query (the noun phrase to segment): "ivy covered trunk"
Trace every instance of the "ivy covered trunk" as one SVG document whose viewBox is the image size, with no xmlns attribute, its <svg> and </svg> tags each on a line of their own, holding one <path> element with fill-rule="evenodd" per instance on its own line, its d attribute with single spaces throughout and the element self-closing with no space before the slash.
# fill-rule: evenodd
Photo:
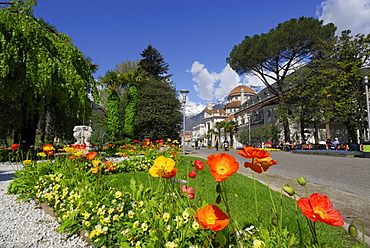
<svg viewBox="0 0 370 248">
<path fill-rule="evenodd" d="M 111 90 L 108 97 L 107 108 L 107 128 L 108 138 L 111 143 L 120 139 L 120 132 L 121 128 L 120 121 L 120 113 L 119 109 L 120 99 L 117 92 L 115 90 Z"/>
<path fill-rule="evenodd" d="M 124 134 L 124 138 L 128 138 L 133 139 L 134 137 L 134 124 L 136 112 L 136 107 L 138 100 L 138 91 L 137 86 L 133 85 L 128 88 L 128 92 L 127 93 L 128 99 L 125 111 L 124 122 L 124 126 L 123 130 Z"/>
</svg>

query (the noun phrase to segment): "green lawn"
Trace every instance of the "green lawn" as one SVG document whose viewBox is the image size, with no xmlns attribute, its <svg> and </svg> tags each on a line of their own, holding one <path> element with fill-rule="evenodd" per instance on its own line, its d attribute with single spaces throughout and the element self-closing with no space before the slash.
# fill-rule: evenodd
<svg viewBox="0 0 370 248">
<path fill-rule="evenodd" d="M 272 226 L 271 221 L 274 216 L 272 211 L 273 207 L 270 196 L 270 192 L 266 186 L 243 175 L 236 173 L 224 181 L 226 186 L 227 196 L 233 218 L 237 222 L 239 227 L 245 228 L 253 225 L 257 228 L 271 230 Z M 197 176 L 194 178 L 187 177 L 188 172 L 196 169 L 190 165 L 195 158 L 205 162 L 204 159 L 193 157 L 183 157 L 177 165 L 178 172 L 176 176 L 177 180 L 172 184 L 174 192 L 184 184 L 178 181 L 185 179 L 188 185 L 195 189 L 194 207 L 203 201 L 216 205 L 216 198 L 218 195 L 216 188 L 217 182 L 215 182 L 206 165 L 204 170 L 197 172 Z M 278 215 L 282 215 L 282 226 L 287 228 L 290 233 L 294 233 L 296 237 L 299 237 L 299 230 L 297 222 L 298 217 L 305 242 L 308 242 L 310 235 L 309 229 L 305 218 L 297 208 L 294 200 L 286 196 L 281 196 L 280 192 L 271 192 Z M 348 235 L 343 228 L 330 226 L 323 223 L 317 223 L 316 228 L 319 239 L 323 247 L 353 247 L 355 242 L 349 239 Z M 154 178 L 146 172 L 138 172 L 134 173 L 124 173 L 111 175 L 111 186 L 121 190 L 128 190 L 131 178 L 143 184 L 145 188 L 149 188 L 154 189 L 161 186 L 164 180 L 169 179 Z M 222 203 L 218 206 L 225 211 L 225 205 Z M 255 194 L 258 198 L 257 202 L 258 214 L 256 209 Z"/>
</svg>

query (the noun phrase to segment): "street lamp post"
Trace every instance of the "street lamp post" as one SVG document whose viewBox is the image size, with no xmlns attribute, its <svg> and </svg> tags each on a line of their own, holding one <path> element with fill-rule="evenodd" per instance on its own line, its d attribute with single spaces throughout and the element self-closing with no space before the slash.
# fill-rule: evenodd
<svg viewBox="0 0 370 248">
<path fill-rule="evenodd" d="M 358 69 L 358 72 L 364 75 L 364 80 L 366 95 L 367 113 L 368 126 L 367 141 L 370 141 L 370 108 L 369 97 L 369 93 L 368 86 L 369 88 L 368 76 L 368 72 L 370 72 L 370 66 L 366 67 L 363 67 Z"/>
<path fill-rule="evenodd" d="M 186 127 L 185 123 L 186 125 L 185 110 L 185 106 L 187 94 L 189 93 L 189 90 L 184 90 L 186 89 L 180 91 L 180 92 L 183 98 L 182 102 L 183 104 L 183 130 L 182 145 L 183 155 L 185 155 L 185 139 Z"/>
<path fill-rule="evenodd" d="M 370 71 L 370 66 L 366 66 L 368 67 L 363 67 L 358 69 L 358 72 L 364 75 L 364 80 L 366 95 L 367 114 L 368 126 L 367 141 L 364 141 L 362 145 L 363 145 L 363 157 L 366 158 L 370 158 L 370 112 L 369 95 L 369 91 L 368 89 L 369 85 L 368 78 L 368 74 Z"/>
</svg>

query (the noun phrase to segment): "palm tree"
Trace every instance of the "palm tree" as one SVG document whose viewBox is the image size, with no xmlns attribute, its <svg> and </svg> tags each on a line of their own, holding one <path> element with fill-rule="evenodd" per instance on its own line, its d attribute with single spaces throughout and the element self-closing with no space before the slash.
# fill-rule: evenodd
<svg viewBox="0 0 370 248">
<path fill-rule="evenodd" d="M 233 137 L 236 131 L 237 133 L 238 129 L 238 126 L 236 122 L 232 121 L 228 121 L 224 123 L 224 125 L 225 135 L 228 131 L 230 134 L 230 146 L 233 147 L 233 145 L 234 137 Z"/>
<path fill-rule="evenodd" d="M 213 135 L 217 136 L 218 134 L 218 132 L 213 129 L 209 129 L 211 130 L 208 130 L 208 134 L 210 135 L 210 140 L 212 140 L 212 135 Z"/>
<path fill-rule="evenodd" d="M 220 143 L 221 140 L 221 129 L 225 127 L 224 126 L 225 122 L 216 122 L 215 124 L 215 128 L 217 128 L 218 132 L 218 137 Z"/>
</svg>

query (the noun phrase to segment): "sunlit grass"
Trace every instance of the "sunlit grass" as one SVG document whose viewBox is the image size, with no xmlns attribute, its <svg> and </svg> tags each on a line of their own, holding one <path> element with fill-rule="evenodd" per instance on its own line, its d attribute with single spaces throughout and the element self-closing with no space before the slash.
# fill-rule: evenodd
<svg viewBox="0 0 370 248">
<path fill-rule="evenodd" d="M 264 184 L 255 181 L 256 189 L 256 194 L 258 198 L 258 207 L 260 216 L 257 216 L 256 206 L 254 198 L 254 181 L 246 176 L 237 173 L 225 180 L 228 194 L 228 198 L 231 208 L 231 214 L 241 228 L 245 228 L 253 225 L 260 228 L 264 227 L 267 228 L 272 225 L 271 222 L 273 216 L 272 211 L 273 208 L 268 189 Z M 196 178 L 190 178 L 186 175 L 191 171 L 196 169 L 190 165 L 196 158 L 204 162 L 207 160 L 194 157 L 183 157 L 183 160 L 176 166 L 178 170 L 175 182 L 179 188 L 186 182 L 180 183 L 181 180 L 186 180 L 187 184 L 195 189 L 195 197 L 194 201 L 204 200 L 209 204 L 217 205 L 216 200 L 217 195 L 216 190 L 217 181 L 215 182 L 206 165 L 204 170 L 198 171 Z M 283 226 L 298 237 L 299 237 L 297 218 L 301 224 L 302 232 L 305 239 L 309 241 L 310 233 L 304 217 L 296 207 L 294 199 L 286 196 L 281 197 L 281 193 L 272 191 L 272 197 L 279 214 L 282 205 L 282 213 Z M 317 231 L 319 239 L 330 247 L 349 247 L 354 245 L 353 241 L 349 240 L 344 230 L 340 227 L 331 226 L 321 223 L 317 223 Z M 124 173 L 112 175 L 112 186 L 121 189 L 127 189 L 132 177 L 143 183 L 145 187 L 156 187 L 159 181 L 164 179 L 151 177 L 147 172 L 139 172 L 135 173 Z M 221 203 L 219 208 L 225 208 Z"/>
</svg>

